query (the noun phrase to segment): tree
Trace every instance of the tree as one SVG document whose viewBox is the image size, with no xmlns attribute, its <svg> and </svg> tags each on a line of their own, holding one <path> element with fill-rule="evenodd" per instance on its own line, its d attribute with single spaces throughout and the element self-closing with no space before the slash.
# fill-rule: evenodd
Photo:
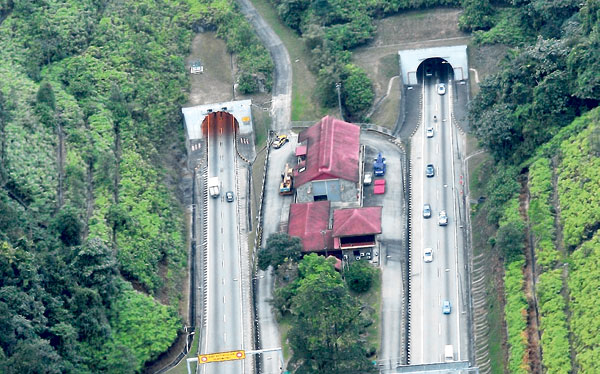
<svg viewBox="0 0 600 374">
<path fill-rule="evenodd" d="M 354 261 L 344 273 L 345 280 L 349 288 L 354 291 L 359 293 L 363 293 L 367 291 L 371 288 L 374 278 L 376 274 L 376 269 L 371 266 L 367 263 L 363 261 Z"/>
<path fill-rule="evenodd" d="M 519 221 L 512 220 L 500 226 L 496 234 L 495 241 L 495 246 L 500 249 L 508 261 L 510 261 L 523 253 L 525 235 L 523 223 Z"/>
<path fill-rule="evenodd" d="M 373 101 L 374 93 L 369 79 L 365 71 L 361 68 L 352 64 L 348 64 L 345 68 L 345 73 L 347 74 L 342 84 L 342 97 L 344 107 L 351 117 L 356 118 L 369 109 Z"/>
<path fill-rule="evenodd" d="M 463 0 L 462 4 L 464 11 L 459 18 L 459 28 L 464 31 L 489 30 L 493 25 L 493 18 L 494 10 L 489 0 Z"/>
<path fill-rule="evenodd" d="M 81 244 L 81 236 L 82 224 L 74 208 L 67 206 L 60 210 L 55 220 L 54 224 L 64 245 L 69 246 L 75 246 Z"/>
<path fill-rule="evenodd" d="M 296 237 L 291 237 L 286 233 L 274 233 L 267 240 L 266 247 L 259 251 L 258 258 L 258 268 L 265 271 L 270 265 L 275 269 L 287 261 L 295 262 L 300 259 L 302 247 L 300 239 Z"/>
<path fill-rule="evenodd" d="M 304 258 L 299 266 L 300 272 L 303 276 L 296 295 L 293 300 L 292 313 L 292 327 L 288 335 L 294 354 L 293 360 L 300 364 L 297 373 L 322 373 L 326 374 L 357 373 L 368 373 L 373 371 L 374 367 L 367 358 L 364 342 L 361 341 L 360 334 L 367 322 L 367 318 L 361 313 L 361 309 L 349 294 L 343 283 L 339 274 L 333 270 L 333 266 L 323 257 L 312 254 Z"/>
</svg>

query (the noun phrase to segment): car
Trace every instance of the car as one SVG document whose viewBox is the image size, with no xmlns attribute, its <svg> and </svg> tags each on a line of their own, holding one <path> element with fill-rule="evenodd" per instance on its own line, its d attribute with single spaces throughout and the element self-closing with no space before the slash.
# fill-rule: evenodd
<svg viewBox="0 0 600 374">
<path fill-rule="evenodd" d="M 438 86 L 437 91 L 439 95 L 444 95 L 446 92 L 446 87 L 444 83 L 440 83 Z"/>
<path fill-rule="evenodd" d="M 426 167 L 426 176 L 429 177 L 434 177 L 435 173 L 434 167 L 433 164 L 427 164 Z"/>
<path fill-rule="evenodd" d="M 368 172 L 366 172 L 364 176 L 364 182 L 363 182 L 366 187 L 372 183 L 372 173 Z"/>
<path fill-rule="evenodd" d="M 426 134 L 427 138 L 432 138 L 434 135 L 434 128 L 432 127 L 428 127 L 426 130 Z"/>
<path fill-rule="evenodd" d="M 439 213 L 438 220 L 440 226 L 446 226 L 448 223 L 448 217 L 445 210 L 441 210 Z"/>
<path fill-rule="evenodd" d="M 423 217 L 426 218 L 430 218 L 432 213 L 430 204 L 425 203 L 423 207 Z"/>
<path fill-rule="evenodd" d="M 451 304 L 449 300 L 444 300 L 442 304 L 442 310 L 443 314 L 450 314 L 451 312 Z"/>
<path fill-rule="evenodd" d="M 278 135 L 273 142 L 273 148 L 278 149 L 284 145 L 289 141 L 289 139 L 287 135 Z"/>
<path fill-rule="evenodd" d="M 226 197 L 227 202 L 233 202 L 234 200 L 234 195 L 232 191 L 227 191 L 225 195 Z"/>
<path fill-rule="evenodd" d="M 431 248 L 425 248 L 424 251 L 424 256 L 423 254 L 424 261 L 425 263 L 429 263 L 433 261 L 433 252 Z"/>
</svg>

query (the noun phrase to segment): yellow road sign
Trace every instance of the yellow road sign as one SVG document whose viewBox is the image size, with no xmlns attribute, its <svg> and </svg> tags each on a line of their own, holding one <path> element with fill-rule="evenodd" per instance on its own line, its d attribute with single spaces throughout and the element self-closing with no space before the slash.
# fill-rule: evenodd
<svg viewBox="0 0 600 374">
<path fill-rule="evenodd" d="M 222 352 L 209 354 L 199 355 L 198 358 L 198 362 L 200 363 L 219 362 L 233 360 L 239 360 L 245 358 L 245 350 L 241 350 L 237 351 Z"/>
</svg>

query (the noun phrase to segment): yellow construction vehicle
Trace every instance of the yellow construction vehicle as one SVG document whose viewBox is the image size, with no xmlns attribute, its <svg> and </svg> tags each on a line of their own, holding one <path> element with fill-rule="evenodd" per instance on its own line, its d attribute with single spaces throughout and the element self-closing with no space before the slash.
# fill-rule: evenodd
<svg viewBox="0 0 600 374">
<path fill-rule="evenodd" d="M 294 192 L 292 191 L 293 185 L 293 169 L 288 165 L 290 164 L 286 164 L 284 171 L 282 174 L 282 180 L 280 184 L 280 195 L 290 195 Z"/>
</svg>

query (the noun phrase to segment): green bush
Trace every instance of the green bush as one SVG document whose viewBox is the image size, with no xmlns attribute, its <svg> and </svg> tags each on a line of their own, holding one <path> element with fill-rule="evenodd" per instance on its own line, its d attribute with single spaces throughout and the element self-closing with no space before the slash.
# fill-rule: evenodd
<svg viewBox="0 0 600 374">
<path fill-rule="evenodd" d="M 563 224 L 564 244 L 570 248 L 575 248 L 583 241 L 590 238 L 600 223 L 600 195 L 598 195 L 598 185 L 600 165 L 600 158 L 594 155 L 590 148 L 590 138 L 594 130 L 598 126 L 598 122 L 591 119 L 598 116 L 598 110 L 595 111 L 584 117 L 589 122 L 589 126 L 584 130 L 561 143 L 560 148 L 562 160 L 557 171 L 559 175 L 558 186 L 561 211 L 561 220 Z"/>
<path fill-rule="evenodd" d="M 523 277 L 523 268 L 525 261 L 523 256 L 505 265 L 504 286 L 504 291 L 506 300 L 505 311 L 505 320 L 507 325 L 508 339 L 508 348 L 509 352 L 508 365 L 509 372 L 513 374 L 525 374 L 529 372 L 526 362 L 526 355 L 527 341 L 526 337 L 527 319 L 527 301 L 524 293 L 523 286 L 524 282 Z"/>
<path fill-rule="evenodd" d="M 369 291 L 373 283 L 374 278 L 376 275 L 376 269 L 369 264 L 363 261 L 355 261 L 350 265 L 346 271 L 344 271 L 344 276 L 346 283 L 351 290 L 358 293 L 363 293 Z"/>
</svg>

